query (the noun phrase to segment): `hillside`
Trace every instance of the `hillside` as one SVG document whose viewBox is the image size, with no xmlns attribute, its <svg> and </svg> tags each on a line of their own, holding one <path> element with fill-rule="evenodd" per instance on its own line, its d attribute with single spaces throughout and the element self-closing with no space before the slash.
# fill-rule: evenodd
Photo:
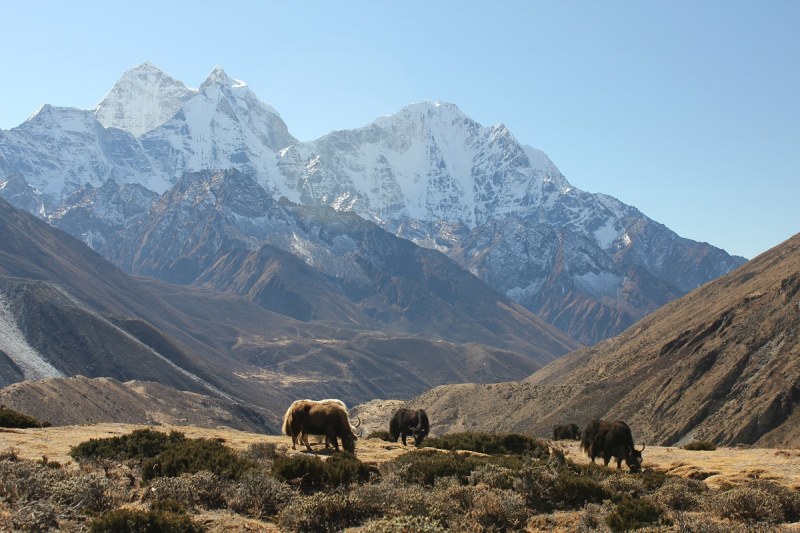
<svg viewBox="0 0 800 533">
<path fill-rule="evenodd" d="M 441 432 L 466 429 L 524 432 L 546 437 L 554 424 L 575 421 L 581 426 L 594 417 L 627 419 L 638 442 L 667 445 L 699 439 L 725 444 L 743 443 L 774 447 L 800 446 L 799 410 L 800 392 L 800 235 L 795 236 L 732 272 L 667 305 L 614 338 L 571 353 L 520 382 L 486 385 L 460 385 L 435 388 L 405 404 L 410 407 L 424 407 Z"/>
</svg>

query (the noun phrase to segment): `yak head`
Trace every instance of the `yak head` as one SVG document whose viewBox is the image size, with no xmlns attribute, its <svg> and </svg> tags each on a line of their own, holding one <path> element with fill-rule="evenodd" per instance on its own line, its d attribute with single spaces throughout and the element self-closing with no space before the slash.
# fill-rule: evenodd
<svg viewBox="0 0 800 533">
<path fill-rule="evenodd" d="M 428 435 L 429 431 L 428 427 L 423 424 L 423 416 L 419 416 L 419 422 L 417 426 L 411 429 L 413 434 L 415 447 L 419 447 L 423 439 Z"/>
<path fill-rule="evenodd" d="M 351 453 L 355 454 L 355 445 L 357 440 L 360 433 L 357 429 L 361 424 L 360 417 L 357 417 L 357 423 L 354 425 L 349 425 L 350 430 L 348 434 L 342 439 L 342 445 L 344 450 Z"/>
<path fill-rule="evenodd" d="M 642 453 L 647 445 L 643 444 L 641 450 L 637 450 L 634 446 L 628 448 L 629 452 L 625 460 L 629 468 L 631 473 L 636 473 L 640 471 L 643 460 L 642 457 Z"/>
</svg>

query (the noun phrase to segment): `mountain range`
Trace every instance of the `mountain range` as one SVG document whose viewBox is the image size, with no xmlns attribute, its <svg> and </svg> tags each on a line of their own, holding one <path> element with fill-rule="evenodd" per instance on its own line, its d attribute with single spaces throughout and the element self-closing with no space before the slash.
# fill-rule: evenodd
<svg viewBox="0 0 800 533">
<path fill-rule="evenodd" d="M 196 269 L 172 265 L 176 276 L 199 275 L 193 286 L 128 275 L 79 240 L 0 199 L 0 369 L 0 384 L 78 376 L 153 383 L 222 400 L 229 412 L 250 413 L 245 419 L 259 421 L 264 431 L 276 431 L 283 413 L 292 400 L 304 397 L 338 397 L 352 404 L 380 397 L 408 398 L 440 384 L 518 380 L 580 345 L 465 271 L 443 254 L 418 247 L 360 219 L 382 257 L 357 254 L 352 263 L 364 265 L 362 283 L 380 288 L 375 293 L 365 289 L 363 302 L 345 302 L 339 288 L 295 256 L 267 244 L 253 251 L 228 245 Z M 208 185 L 218 192 L 229 183 L 253 187 L 254 182 L 236 170 L 188 175 L 183 184 Z M 159 248 L 147 263 L 148 268 L 160 268 L 155 258 L 167 252 Z M 357 216 L 324 208 L 332 218 Z M 141 220 L 146 233 L 154 233 L 149 220 Z M 330 221 L 321 233 L 333 233 L 337 228 Z M 54 382 L 72 391 L 75 382 Z M 234 284 L 222 293 L 215 284 Z M 321 222 L 308 216 L 307 225 Z M 234 230 L 221 225 L 220 233 Z"/>
<path fill-rule="evenodd" d="M 543 152 L 519 143 L 503 124 L 484 128 L 449 103 L 418 102 L 357 130 L 335 131 L 315 141 L 301 142 L 294 138 L 276 110 L 258 98 L 245 84 L 216 67 L 197 89 L 191 89 L 148 62 L 127 71 L 93 110 L 43 106 L 22 125 L 0 133 L 0 196 L 80 238 L 126 271 L 184 283 L 204 284 L 242 294 L 243 289 L 224 277 L 220 269 L 207 273 L 209 260 L 229 258 L 230 248 L 253 251 L 265 248 L 294 255 L 340 290 L 336 306 L 365 305 L 366 291 L 376 289 L 352 248 L 368 244 L 352 236 L 357 228 L 376 227 L 425 248 L 442 252 L 476 277 L 586 345 L 617 334 L 660 306 L 733 269 L 746 261 L 707 244 L 685 239 L 631 207 L 607 195 L 586 193 L 572 186 Z M 186 202 L 221 202 L 191 189 L 190 176 L 235 168 L 253 182 L 239 189 L 226 188 L 224 203 L 237 206 L 227 220 L 209 218 L 217 212 Z M 299 226 L 328 217 L 339 230 L 328 241 Z M 190 246 L 180 220 L 191 218 L 192 236 L 203 246 Z M 298 301 L 295 317 L 313 312 Z M 149 263 L 145 256 L 155 249 L 166 252 Z"/>
</svg>

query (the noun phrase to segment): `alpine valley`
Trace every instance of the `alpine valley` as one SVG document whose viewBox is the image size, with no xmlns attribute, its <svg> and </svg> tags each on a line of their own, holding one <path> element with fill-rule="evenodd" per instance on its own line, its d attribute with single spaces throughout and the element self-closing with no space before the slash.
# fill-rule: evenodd
<svg viewBox="0 0 800 533">
<path fill-rule="evenodd" d="M 309 279 L 285 281 L 306 297 L 286 302 L 288 316 L 305 321 L 322 318 L 326 304 L 330 315 L 346 322 L 366 314 L 380 328 L 406 318 L 403 330 L 425 335 L 429 320 L 415 321 L 395 307 L 388 313 L 367 301 L 388 297 L 380 292 L 404 264 L 385 254 L 379 276 L 365 257 L 386 252 L 387 232 L 418 245 L 420 257 L 434 257 L 423 249 L 437 250 L 496 290 L 586 346 L 617 334 L 661 306 L 746 262 L 708 244 L 688 240 L 610 196 L 587 193 L 572 186 L 543 152 L 520 144 L 503 124 L 483 128 L 450 103 L 415 103 L 359 129 L 333 132 L 315 141 L 298 142 L 276 110 L 258 98 L 245 84 L 216 67 L 198 89 L 189 88 L 148 62 L 127 71 L 93 110 L 43 106 L 20 126 L 0 133 L 0 196 L 77 237 L 125 271 L 177 283 L 200 285 L 248 297 L 273 311 L 281 309 L 274 294 L 267 297 L 258 283 L 238 270 L 261 268 L 278 257 L 302 270 Z M 330 296 L 318 297 L 314 283 L 327 284 Z M 453 291 L 441 279 L 437 291 Z"/>
</svg>

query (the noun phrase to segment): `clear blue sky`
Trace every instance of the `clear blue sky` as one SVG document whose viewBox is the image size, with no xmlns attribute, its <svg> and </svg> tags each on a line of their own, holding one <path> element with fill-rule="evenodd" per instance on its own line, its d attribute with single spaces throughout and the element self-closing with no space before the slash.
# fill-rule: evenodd
<svg viewBox="0 0 800 533">
<path fill-rule="evenodd" d="M 3 1 L 0 32 L 3 60 L 0 69 L 0 130 L 18 126 L 43 103 L 89 108 L 96 104 L 126 69 L 148 60 L 192 87 L 197 87 L 216 64 L 248 83 L 257 95 L 280 111 L 293 136 L 310 141 L 332 130 L 360 127 L 407 104 L 426 99 L 452 102 L 484 126 L 504 122 L 519 141 L 545 151 L 575 187 L 615 196 L 686 237 L 710 243 L 749 259 L 800 231 L 800 1 L 553 1 L 481 2 L 177 2 L 51 1 Z"/>
</svg>

